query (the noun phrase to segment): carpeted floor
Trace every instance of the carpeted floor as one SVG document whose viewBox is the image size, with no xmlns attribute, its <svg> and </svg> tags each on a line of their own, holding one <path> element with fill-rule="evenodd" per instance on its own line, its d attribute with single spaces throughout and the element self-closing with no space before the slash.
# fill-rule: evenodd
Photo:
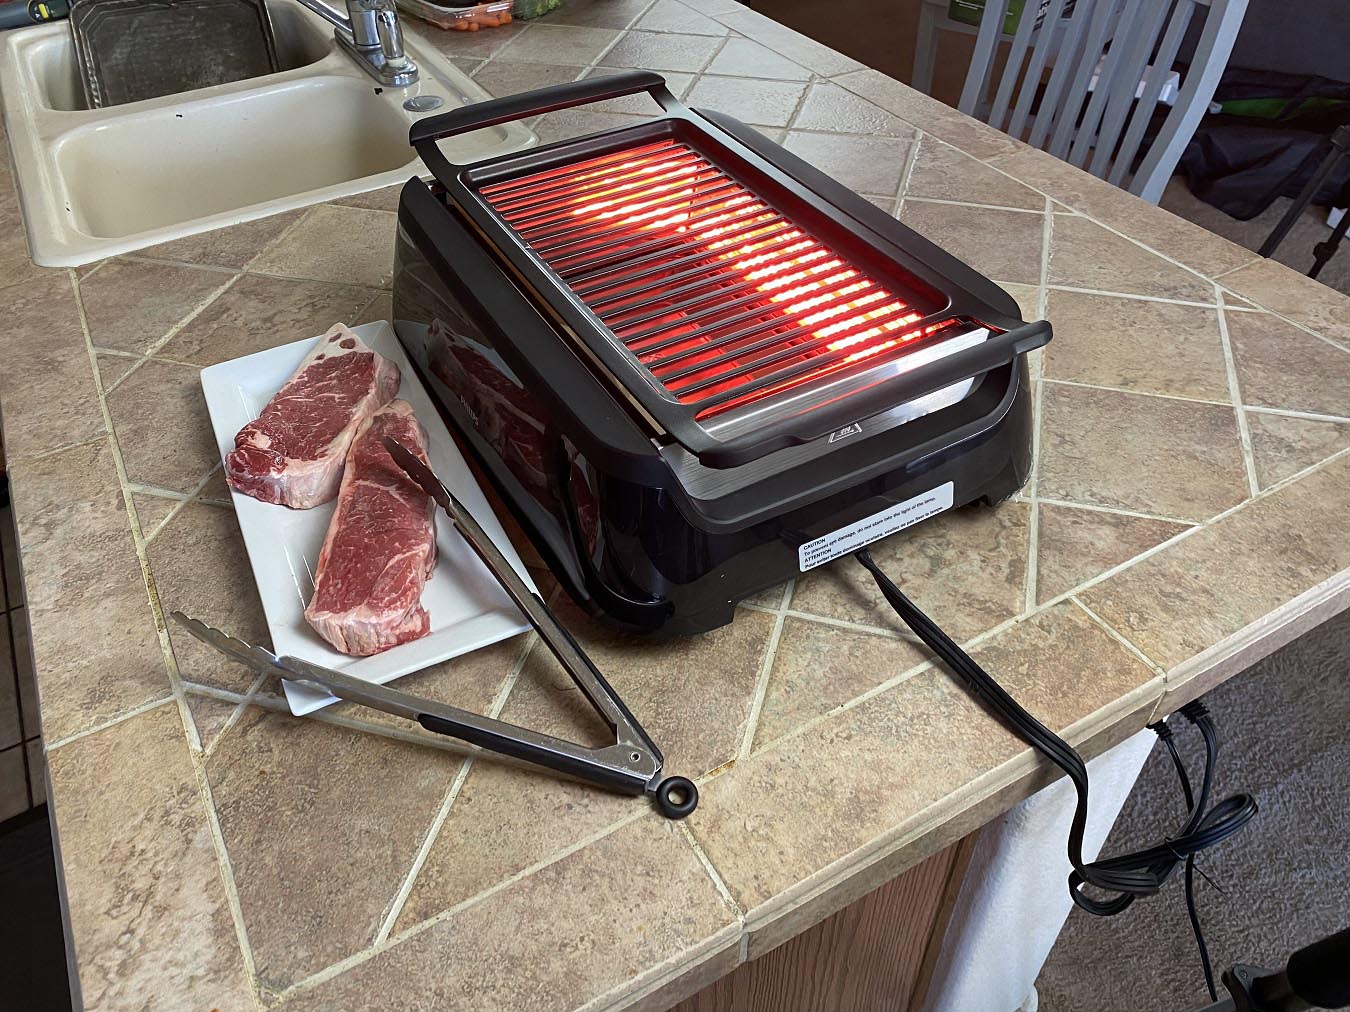
<svg viewBox="0 0 1350 1012">
<path fill-rule="evenodd" d="M 1184 179 L 1178 176 L 1171 179 L 1159 206 L 1206 229 L 1254 251 L 1258 249 L 1278 223 L 1292 202 L 1292 198 L 1279 198 L 1262 214 L 1248 221 L 1240 221 L 1198 199 L 1190 192 Z M 1327 207 L 1309 205 L 1274 254 L 1274 259 L 1304 274 L 1313 266 L 1313 245 L 1328 238 L 1332 230 L 1327 224 Z M 1320 273 L 1317 280 L 1345 294 L 1350 294 L 1350 239 L 1347 239 Z"/>
<path fill-rule="evenodd" d="M 1215 799 L 1242 789 L 1256 795 L 1261 813 L 1242 833 L 1211 851 L 1198 864 L 1220 889 L 1197 879 L 1198 907 L 1217 973 L 1237 962 L 1278 967 L 1300 945 L 1350 925 L 1346 883 L 1350 876 L 1350 615 L 1349 611 L 1309 633 L 1205 697 L 1222 735 Z M 1187 919 L 1179 874 L 1158 897 L 1138 902 L 1116 918 L 1099 919 L 1074 909 L 1037 983 L 1041 1012 L 1184 1012 L 1209 1003 Z M 1182 808 L 1176 777 L 1161 747 L 1153 752 L 1106 845 L 1105 855 L 1160 840 L 1180 823 Z M 1183 746 L 1199 738 L 1179 717 L 1174 724 Z M 1198 774 L 1198 748 L 1182 751 Z"/>
</svg>

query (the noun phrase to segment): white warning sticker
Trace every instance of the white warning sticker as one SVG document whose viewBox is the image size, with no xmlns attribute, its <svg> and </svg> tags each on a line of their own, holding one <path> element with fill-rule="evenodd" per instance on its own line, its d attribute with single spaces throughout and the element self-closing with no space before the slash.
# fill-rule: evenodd
<svg viewBox="0 0 1350 1012">
<path fill-rule="evenodd" d="M 951 508 L 954 501 L 954 482 L 948 482 L 932 490 L 895 505 L 846 527 L 801 545 L 799 549 L 800 570 L 804 572 Z"/>
</svg>

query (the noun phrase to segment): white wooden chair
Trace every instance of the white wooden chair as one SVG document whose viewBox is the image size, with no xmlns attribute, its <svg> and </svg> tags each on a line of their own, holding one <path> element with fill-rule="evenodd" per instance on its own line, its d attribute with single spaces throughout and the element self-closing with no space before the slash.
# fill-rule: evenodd
<svg viewBox="0 0 1350 1012">
<path fill-rule="evenodd" d="M 1037 0 L 1027 0 L 1026 9 L 1010 42 L 1006 61 L 996 83 L 991 76 L 1007 10 L 1007 0 L 988 0 L 978 30 L 946 19 L 946 0 L 924 0 L 913 77 L 914 87 L 929 91 L 938 29 L 975 31 L 975 46 L 958 109 L 1156 204 L 1181 154 L 1210 103 L 1246 11 L 1247 0 L 1078 0 L 1065 18 L 1066 0 L 1051 0 L 1041 27 L 1036 27 Z M 1193 59 L 1180 77 L 1171 72 L 1187 30 L 1198 13 L 1203 19 Z M 1158 102 L 1170 98 L 1171 108 L 1136 170 L 1132 170 Z"/>
</svg>

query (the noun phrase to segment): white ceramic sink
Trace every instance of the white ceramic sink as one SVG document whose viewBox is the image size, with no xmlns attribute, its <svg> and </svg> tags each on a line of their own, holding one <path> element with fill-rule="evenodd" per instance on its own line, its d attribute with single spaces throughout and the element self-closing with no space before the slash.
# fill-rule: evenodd
<svg viewBox="0 0 1350 1012">
<path fill-rule="evenodd" d="M 36 263 L 47 266 L 73 266 L 238 222 L 401 182 L 425 170 L 408 144 L 408 129 L 415 119 L 492 97 L 411 31 L 405 31 L 406 49 L 420 69 L 419 81 L 406 89 L 382 88 L 338 46 L 328 23 L 293 0 L 269 0 L 281 69 L 279 73 L 192 92 L 96 110 L 86 109 L 67 23 L 60 22 L 6 33 L 0 52 L 0 89 L 30 250 Z M 534 145 L 535 135 L 518 123 L 473 132 L 444 143 L 451 161 L 467 162 Z M 443 105 L 428 112 L 408 112 L 403 103 L 417 96 L 437 96 Z"/>
</svg>

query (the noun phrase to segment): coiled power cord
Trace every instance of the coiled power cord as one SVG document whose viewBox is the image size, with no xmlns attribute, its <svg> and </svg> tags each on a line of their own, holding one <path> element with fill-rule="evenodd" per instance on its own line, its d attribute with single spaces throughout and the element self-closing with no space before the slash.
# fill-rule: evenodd
<svg viewBox="0 0 1350 1012">
<path fill-rule="evenodd" d="M 1154 895 L 1184 864 L 1186 903 L 1211 999 L 1217 1000 L 1212 968 L 1196 909 L 1193 888 L 1195 855 L 1232 836 L 1257 814 L 1256 800 L 1246 793 L 1236 794 L 1208 808 L 1219 741 L 1206 708 L 1198 700 L 1184 705 L 1180 712 L 1202 734 L 1206 759 L 1198 793 L 1193 792 L 1191 781 L 1176 747 L 1171 730 L 1163 721 L 1150 726 L 1166 746 L 1180 780 L 1188 813 L 1179 831 L 1153 847 L 1092 862 L 1084 861 L 1083 845 L 1088 809 L 1088 775 L 1084 760 L 1072 747 L 1033 716 L 899 589 L 863 548 L 854 553 L 896 613 L 991 713 L 1067 774 L 1076 791 L 1075 808 L 1068 835 L 1067 850 L 1072 870 L 1067 881 L 1074 904 L 1092 914 L 1105 917 L 1121 913 L 1137 898 Z M 1098 899 L 1087 893 L 1087 885 L 1106 895 Z"/>
</svg>

